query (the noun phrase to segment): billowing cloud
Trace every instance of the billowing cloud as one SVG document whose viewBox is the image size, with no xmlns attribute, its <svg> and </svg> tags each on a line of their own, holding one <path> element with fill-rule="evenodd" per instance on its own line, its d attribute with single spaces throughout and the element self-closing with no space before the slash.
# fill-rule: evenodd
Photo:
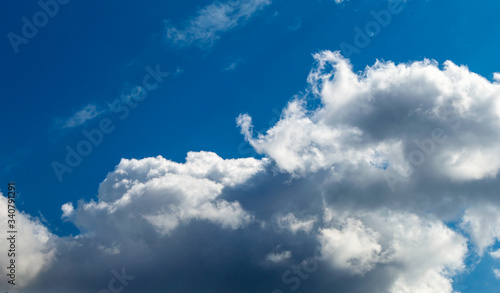
<svg viewBox="0 0 500 293">
<path fill-rule="evenodd" d="M 326 51 L 315 55 L 318 65 L 311 73 L 308 79 L 311 86 L 311 92 L 321 99 L 322 105 L 319 109 L 308 110 L 306 99 L 298 99 L 291 102 L 283 112 L 281 120 L 264 134 L 253 135 L 251 125 L 251 118 L 247 115 L 240 116 L 238 122 L 246 138 L 256 150 L 271 157 L 283 171 L 294 173 L 305 173 L 347 164 L 357 166 L 378 160 L 386 161 L 390 170 L 405 177 L 424 168 L 417 168 L 423 165 L 432 165 L 435 174 L 457 181 L 468 181 L 495 177 L 500 167 L 499 142 L 498 120 L 500 116 L 499 85 L 447 60 L 442 71 L 436 62 L 429 60 L 397 65 L 391 62 L 378 62 L 359 74 L 352 71 L 352 65 L 337 52 Z"/>
<path fill-rule="evenodd" d="M 161 157 L 129 160 L 123 159 L 113 172 L 109 174 L 99 189 L 99 200 L 80 204 L 72 217 L 77 224 L 83 225 L 90 230 L 95 231 L 112 217 L 124 224 L 122 217 L 126 216 L 130 223 L 121 227 L 128 230 L 139 222 L 144 221 L 150 224 L 161 235 L 166 235 L 183 223 L 188 223 L 193 220 L 204 220 L 218 224 L 225 228 L 237 229 L 251 222 L 253 218 L 251 214 L 244 210 L 237 201 L 231 202 L 218 198 L 221 194 L 224 187 L 232 187 L 243 183 L 264 168 L 266 160 L 260 161 L 252 158 L 242 159 L 224 160 L 214 153 L 208 152 L 189 152 L 185 164 L 181 164 L 169 161 Z"/>
<path fill-rule="evenodd" d="M 399 64 L 379 62 L 361 72 L 354 72 L 349 62 L 338 53 L 326 51 L 314 55 L 316 63 L 308 78 L 309 86 L 307 93 L 292 100 L 283 111 L 279 121 L 264 133 L 254 133 L 250 114 L 239 115 L 237 122 L 245 138 L 264 158 L 223 159 L 213 152 L 189 152 L 184 163 L 177 163 L 159 156 L 141 159 L 123 159 L 101 184 L 94 200 L 63 204 L 63 217 L 81 230 L 76 237 L 57 237 L 49 234 L 41 246 L 36 237 L 26 241 L 39 248 L 55 242 L 55 250 L 46 249 L 39 251 L 45 270 L 34 271 L 25 292 L 89 292 L 106 289 L 112 278 L 124 268 L 131 277 L 126 289 L 132 291 L 158 292 L 158 288 L 187 292 L 209 291 L 226 292 L 288 292 L 300 289 L 306 292 L 331 292 L 331 288 L 337 288 L 339 292 L 452 293 L 455 277 L 468 271 L 468 256 L 481 257 L 488 251 L 495 258 L 499 251 L 491 251 L 499 239 L 498 181 L 500 136 L 500 106 L 498 76 L 492 82 L 447 60 L 442 66 L 431 60 Z M 34 223 L 42 231 L 46 231 L 40 223 Z M 84 284 L 76 291 L 75 284 Z"/>
<path fill-rule="evenodd" d="M 320 230 L 320 239 L 322 246 L 322 254 L 328 257 L 332 264 L 336 267 L 354 273 L 362 274 L 372 269 L 381 251 L 381 246 L 377 243 L 378 234 L 370 229 L 366 229 L 360 221 L 348 219 L 341 229 L 332 228 L 328 228 Z"/>
<path fill-rule="evenodd" d="M 329 219 L 329 223 L 333 223 L 333 227 L 323 228 L 319 236 L 322 247 L 322 253 L 328 263 L 337 269 L 353 274 L 364 274 L 381 265 L 390 268 L 393 282 L 389 292 L 453 292 L 451 277 L 465 268 L 464 260 L 468 251 L 466 238 L 449 228 L 437 219 L 430 217 L 421 217 L 407 212 L 384 210 L 352 213 L 348 218 L 334 217 Z M 332 215 L 332 211 L 326 214 Z"/>
<path fill-rule="evenodd" d="M 483 204 L 468 209 L 466 210 L 461 223 L 463 227 L 470 235 L 473 242 L 476 246 L 480 255 L 482 255 L 485 249 L 493 245 L 496 241 L 500 240 L 500 209 L 493 205 L 487 204 Z M 499 255 L 498 251 L 492 253 L 492 257 Z"/>
<path fill-rule="evenodd" d="M 7 280 L 13 280 L 16 287 L 23 287 L 30 283 L 38 274 L 51 265 L 55 258 L 56 249 L 55 236 L 49 232 L 47 228 L 38 220 L 28 215 L 17 210 L 13 213 L 8 214 L 8 208 L 15 205 L 15 202 L 9 204 L 8 200 L 0 192 L 0 218 L 7 226 L 7 220 L 14 220 L 14 229 L 9 229 L 17 233 L 8 233 L 5 228 L 0 229 L 0 246 L 5 249 L 5 252 L 0 254 L 0 261 L 2 264 L 0 271 L 2 272 L 1 276 L 2 285 L 7 284 Z M 14 260 L 14 278 L 6 277 L 11 273 L 7 266 L 11 266 L 11 260 Z M 9 218 L 8 215 L 15 215 Z"/>
</svg>

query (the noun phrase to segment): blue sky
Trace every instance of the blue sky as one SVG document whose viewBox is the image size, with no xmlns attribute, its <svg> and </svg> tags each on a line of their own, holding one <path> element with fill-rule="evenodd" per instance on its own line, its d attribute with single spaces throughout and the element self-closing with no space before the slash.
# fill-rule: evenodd
<svg viewBox="0 0 500 293">
<path fill-rule="evenodd" d="M 38 219 L 56 241 L 94 233 L 83 208 L 83 204 L 105 199 L 99 186 L 107 178 L 114 178 L 121 158 L 138 160 L 160 156 L 173 162 L 184 163 L 188 152 L 213 152 L 224 159 L 255 158 L 258 163 L 266 162 L 266 175 L 276 179 L 263 179 L 254 189 L 259 190 L 269 185 L 281 191 L 286 187 L 273 186 L 279 182 L 296 182 L 298 190 L 307 190 L 307 181 L 314 182 L 333 166 L 342 170 L 337 160 L 331 165 L 316 162 L 285 162 L 276 138 L 288 120 L 292 129 L 298 126 L 280 114 L 295 99 L 305 99 L 311 112 L 326 105 L 327 98 L 313 93 L 315 84 L 307 80 L 321 60 L 332 63 L 318 71 L 322 74 L 344 61 L 326 56 L 313 57 L 317 52 L 341 50 L 341 43 L 355 45 L 356 27 L 363 29 L 374 20 L 373 12 L 387 11 L 389 5 L 396 5 L 402 12 L 391 15 L 390 21 L 369 39 L 369 45 L 347 56 L 354 72 L 361 72 L 378 61 L 409 64 L 426 59 L 436 60 L 441 70 L 447 60 L 487 79 L 488 86 L 495 87 L 494 73 L 500 71 L 497 12 L 500 8 L 498 1 L 420 0 L 397 2 L 385 0 L 313 1 L 254 0 L 250 1 L 71 1 L 65 4 L 57 3 L 58 9 L 28 42 L 13 46 L 8 34 L 23 35 L 23 16 L 30 20 L 43 8 L 35 1 L 5 1 L 0 4 L 4 12 L 0 47 L 3 71 L 0 86 L 2 101 L 0 159 L 0 189 L 4 192 L 8 181 L 15 181 L 20 191 L 16 208 Z M 475 249 L 481 231 L 466 230 L 474 224 L 459 213 L 471 209 L 470 215 L 479 210 L 472 199 L 461 201 L 448 210 L 433 201 L 421 200 L 431 206 L 416 203 L 402 210 L 420 215 L 425 212 L 446 223 L 465 223 L 452 228 L 467 239 L 468 246 L 463 271 L 445 261 L 443 265 L 449 272 L 455 290 L 463 292 L 495 292 L 499 284 L 491 268 L 500 267 L 499 261 L 487 253 L 495 250 L 499 233 L 478 253 Z M 497 169 L 454 181 L 455 170 L 447 171 L 451 179 L 439 173 L 428 189 L 414 188 L 411 192 L 452 198 L 456 190 L 485 191 L 481 202 L 494 201 L 493 190 L 498 180 Z M 54 162 L 65 164 L 68 146 L 74 149 L 86 137 L 82 132 L 98 129 L 105 118 L 114 127 L 73 170 L 58 177 L 54 169 Z M 132 109 L 124 100 L 151 72 L 147 67 L 169 73 Z M 485 134 L 460 150 L 492 150 L 495 144 L 480 140 L 487 137 L 493 141 L 496 134 L 479 119 L 465 125 Z M 245 132 L 245 126 L 236 120 L 241 113 L 251 115 L 254 131 L 263 133 L 274 127 L 276 136 L 266 135 L 259 141 L 256 133 Z M 170 287 L 159 281 L 146 283 L 145 278 L 125 290 L 135 293 L 145 288 L 152 291 Z M 368 284 L 379 274 L 370 264 L 354 277 Z M 41 292 L 46 288 L 37 272 L 23 292 Z M 318 277 L 305 286 L 318 293 L 328 269 L 321 267 Z M 314 237 L 308 234 L 304 239 L 288 236 L 277 242 L 309 245 Z M 125 119 L 110 110 L 109 104 L 116 101 L 131 111 Z M 350 279 L 344 276 L 341 267 L 333 269 L 341 289 Z M 405 133 L 431 133 L 432 129 L 415 130 L 426 123 L 415 120 L 418 126 L 410 126 Z M 73 202 L 75 213 L 62 218 L 61 205 Z M 343 112 L 334 112 L 324 120 L 346 125 L 353 121 L 337 121 Z M 66 261 L 54 260 L 53 264 L 71 262 L 73 253 L 60 248 Z M 382 115 L 368 123 L 383 125 L 390 115 Z M 318 193 L 349 193 L 330 186 Z M 238 242 L 259 230 L 250 232 L 228 240 Z M 66 290 L 72 286 L 69 282 L 51 290 Z M 383 129 L 371 134 L 370 141 L 376 141 Z M 294 212 L 297 217 L 312 214 L 300 209 Z M 213 290 L 228 290 L 206 281 Z M 470 266 L 475 258 L 481 259 L 473 271 Z M 301 260 L 300 253 L 293 251 L 295 263 Z M 319 241 L 328 247 L 325 232 Z M 465 133 L 458 141 L 463 142 L 472 136 Z M 387 161 L 394 166 L 392 154 L 386 154 Z M 185 240 L 181 234 L 162 237 L 178 237 L 180 243 Z M 98 236 L 88 241 L 100 246 Z M 182 271 L 171 276 L 188 278 Z M 189 234 L 197 230 L 187 222 Z M 467 194 L 458 194 L 457 199 L 469 198 Z M 278 272 L 275 282 L 279 283 L 282 275 Z M 228 193 L 244 193 L 236 188 Z M 377 268 L 388 264 L 377 261 Z M 373 185 L 362 189 L 369 193 Z M 265 286 L 257 290 L 273 291 Z M 300 197 L 293 195 L 299 206 Z M 227 198 L 238 199 L 230 194 Z"/>
</svg>

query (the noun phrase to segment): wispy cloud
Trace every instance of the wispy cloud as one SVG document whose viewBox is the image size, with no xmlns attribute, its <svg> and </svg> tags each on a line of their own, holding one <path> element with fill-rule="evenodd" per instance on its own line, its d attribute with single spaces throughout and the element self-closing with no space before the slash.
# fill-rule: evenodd
<svg viewBox="0 0 500 293">
<path fill-rule="evenodd" d="M 232 71 L 236 69 L 242 61 L 242 59 L 240 58 L 238 58 L 222 69 L 225 71 Z"/>
<path fill-rule="evenodd" d="M 290 30 L 295 31 L 299 30 L 302 26 L 302 20 L 301 18 L 297 18 L 293 21 L 295 22 L 287 28 Z"/>
<path fill-rule="evenodd" d="M 61 123 L 63 128 L 71 128 L 76 127 L 83 124 L 87 121 L 92 119 L 103 113 L 103 111 L 98 111 L 97 106 L 92 104 L 89 104 L 82 109 L 76 112 L 75 114 L 68 118 L 60 122 Z"/>
<path fill-rule="evenodd" d="M 196 15 L 190 18 L 183 27 L 179 28 L 172 25 L 167 20 L 166 35 L 167 39 L 176 45 L 181 46 L 187 46 L 195 44 L 201 47 L 212 46 L 216 40 L 220 38 L 220 34 L 230 30 L 242 24 L 253 16 L 254 13 L 268 5 L 271 4 L 271 0 L 252 0 L 248 1 L 236 0 L 224 2 L 216 1 L 209 5 L 199 10 Z"/>
<path fill-rule="evenodd" d="M 490 254 L 493 258 L 498 259 L 500 259 L 500 249 L 498 249 L 498 250 L 490 252 Z"/>
<path fill-rule="evenodd" d="M 284 251 L 282 252 L 273 252 L 266 255 L 266 260 L 273 263 L 277 263 L 282 262 L 292 257 L 291 251 Z"/>
<path fill-rule="evenodd" d="M 499 281 L 500 279 L 500 269 L 493 269 L 493 272 L 495 276 Z"/>
</svg>

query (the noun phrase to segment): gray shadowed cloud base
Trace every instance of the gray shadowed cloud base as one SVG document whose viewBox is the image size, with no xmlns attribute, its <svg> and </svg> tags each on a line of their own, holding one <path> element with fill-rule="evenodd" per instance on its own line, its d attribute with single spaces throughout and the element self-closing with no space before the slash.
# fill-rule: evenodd
<svg viewBox="0 0 500 293">
<path fill-rule="evenodd" d="M 468 272 L 467 257 L 499 256 L 490 249 L 500 238 L 500 209 L 498 202 L 500 156 L 498 152 L 500 145 L 500 87 L 496 74 L 493 82 L 449 61 L 441 66 L 432 60 L 399 64 L 379 62 L 359 73 L 353 72 L 350 63 L 337 52 L 324 51 L 315 55 L 316 63 L 308 77 L 309 87 L 307 94 L 291 101 L 283 111 L 279 121 L 265 133 L 254 133 L 250 115 L 239 115 L 237 122 L 245 138 L 264 158 L 223 159 L 213 152 L 189 152 L 185 163 L 176 163 L 161 157 L 122 160 L 100 185 L 96 199 L 89 202 L 68 203 L 63 206 L 63 217 L 81 230 L 77 237 L 59 237 L 50 233 L 40 222 L 26 215 L 20 216 L 27 233 L 22 234 L 24 260 L 20 258 L 23 277 L 22 292 L 97 292 L 108 287 L 112 269 L 125 268 L 127 274 L 136 277 L 128 282 L 125 292 L 290 292 L 389 292 L 393 293 L 424 292 L 453 293 L 453 277 Z M 320 107 L 311 109 L 307 104 L 312 99 L 321 99 Z M 0 214 L 6 210 L 3 196 L 0 201 Z"/>
</svg>

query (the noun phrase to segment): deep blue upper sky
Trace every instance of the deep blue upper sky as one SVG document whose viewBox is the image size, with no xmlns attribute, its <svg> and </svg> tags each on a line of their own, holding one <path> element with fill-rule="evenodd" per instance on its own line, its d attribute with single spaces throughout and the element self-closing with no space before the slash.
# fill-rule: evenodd
<svg viewBox="0 0 500 293">
<path fill-rule="evenodd" d="M 178 24 L 212 1 L 202 0 L 170 1 L 149 0 L 145 1 L 70 1 L 26 44 L 21 44 L 16 55 L 7 37 L 8 32 L 21 33 L 22 17 L 31 18 L 40 8 L 36 1 L 2 1 L 0 8 L 3 12 L 0 45 L 2 72 L 0 87 L 2 93 L 0 161 L 0 183 L 15 180 L 21 193 L 20 209 L 34 216 L 42 214 L 50 224 L 49 228 L 57 235 L 77 234 L 76 228 L 61 219 L 60 206 L 67 202 L 94 198 L 100 183 L 122 158 L 141 158 L 158 155 L 182 163 L 188 151 L 214 151 L 224 158 L 235 158 L 253 155 L 236 126 L 235 119 L 241 112 L 253 115 L 256 130 L 265 129 L 274 124 L 276 114 L 273 108 L 280 111 L 293 96 L 306 89 L 306 79 L 313 63 L 312 54 L 322 50 L 339 50 L 342 42 L 353 43 L 354 27 L 362 27 L 373 18 L 369 11 L 387 8 L 386 0 L 353 0 L 337 5 L 332 1 L 277 0 L 243 25 L 223 34 L 212 46 L 178 48 L 164 40 L 165 20 Z M 440 64 L 447 60 L 466 65 L 474 72 L 491 79 L 494 72 L 500 71 L 500 48 L 499 1 L 430 0 L 414 0 L 406 3 L 403 10 L 359 53 L 348 57 L 358 71 L 378 60 L 404 62 L 426 58 L 437 60 Z M 89 104 L 96 105 L 98 110 L 106 110 L 107 104 L 118 98 L 128 87 L 141 84 L 148 65 L 154 67 L 173 73 L 122 121 L 116 114 L 108 112 L 79 126 L 63 128 L 60 122 L 68 118 Z M 81 130 L 97 128 L 101 117 L 110 117 L 116 127 L 72 173 L 64 175 L 64 180 L 59 182 L 51 166 L 52 161 L 64 162 L 68 145 L 74 148 L 84 137 Z M 495 292 L 470 288 L 462 292 Z M 480 264 L 489 270 L 488 264 Z"/>
</svg>

